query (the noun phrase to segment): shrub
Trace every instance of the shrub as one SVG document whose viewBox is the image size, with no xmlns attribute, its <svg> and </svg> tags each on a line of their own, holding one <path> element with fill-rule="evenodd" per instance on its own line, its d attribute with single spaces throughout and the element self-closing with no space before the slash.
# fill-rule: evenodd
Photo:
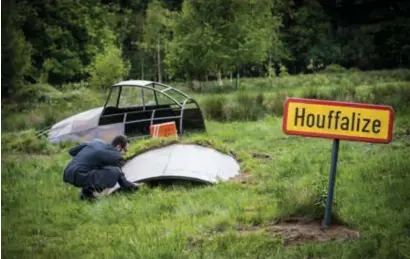
<svg viewBox="0 0 410 259">
<path fill-rule="evenodd" d="M 18 90 L 20 91 L 15 94 L 14 99 L 19 105 L 20 110 L 25 108 L 37 106 L 37 103 L 44 102 L 50 102 L 51 99 L 62 97 L 62 93 L 60 91 L 48 84 L 32 84 L 30 85 L 26 85 Z"/>
<path fill-rule="evenodd" d="M 323 86 L 331 84 L 329 78 L 325 75 L 317 74 L 313 74 L 315 75 L 311 75 L 311 78 L 308 78 L 311 80 L 306 80 L 305 83 L 308 86 Z"/>
<path fill-rule="evenodd" d="M 263 94 L 255 94 L 248 92 L 244 92 L 240 91 L 242 92 L 238 92 L 230 98 L 225 97 L 220 95 L 206 98 L 201 104 L 204 110 L 205 116 L 209 119 L 223 121 L 246 120 L 256 120 L 260 118 L 264 115 L 265 111 L 265 107 L 263 105 L 264 99 Z"/>
<path fill-rule="evenodd" d="M 360 72 L 361 70 L 357 67 L 352 67 L 347 70 L 350 72 Z"/>
<path fill-rule="evenodd" d="M 280 77 L 284 77 L 289 75 L 287 67 L 281 64 L 279 69 L 280 71 L 279 77 L 280 75 Z"/>
<path fill-rule="evenodd" d="M 264 112 L 265 112 L 263 104 L 264 99 L 263 94 L 251 94 L 248 92 L 238 92 L 236 96 L 236 99 L 238 103 L 241 108 L 240 108 L 242 115 L 245 120 L 256 120 L 263 116 Z"/>
<path fill-rule="evenodd" d="M 331 64 L 327 66 L 326 67 L 323 71 L 323 72 L 328 73 L 338 73 L 345 72 L 347 69 L 344 67 L 340 65 L 336 64 Z"/>
<path fill-rule="evenodd" d="M 331 89 L 329 99 L 333 100 L 342 101 L 354 101 L 356 93 L 356 88 L 353 86 L 339 86 Z"/>
<path fill-rule="evenodd" d="M 377 104 L 391 105 L 396 111 L 403 110 L 407 109 L 410 105 L 410 84 L 408 83 L 398 85 L 396 84 L 386 84 L 377 86 L 371 88 L 371 93 L 374 97 L 373 103 Z"/>
<path fill-rule="evenodd" d="M 334 99 L 331 93 L 331 88 L 325 87 L 319 87 L 316 86 L 312 87 L 307 87 L 303 89 L 301 98 L 317 99 L 321 99 L 332 100 Z"/>
<path fill-rule="evenodd" d="M 281 116 L 283 115 L 284 101 L 286 100 L 287 94 L 284 92 L 278 92 L 268 97 L 270 98 L 266 98 L 264 105 L 269 114 L 272 114 L 277 116 Z"/>
<path fill-rule="evenodd" d="M 355 99 L 356 102 L 367 103 L 374 103 L 375 97 L 373 93 L 372 92 L 371 87 L 367 86 L 360 86 L 355 89 L 356 92 Z"/>
<path fill-rule="evenodd" d="M 245 118 L 244 114 L 243 113 L 241 105 L 237 102 L 233 100 L 229 100 L 223 107 L 223 119 L 227 121 L 232 121 L 241 120 Z"/>
<path fill-rule="evenodd" d="M 27 130 L 27 131 L 15 133 L 3 133 L 2 138 L 2 151 L 10 152 L 14 152 L 37 153 L 50 153 L 55 150 L 55 146 L 51 145 L 46 138 L 42 137 L 37 137 L 34 130 Z"/>
<path fill-rule="evenodd" d="M 205 98 L 201 105 L 202 106 L 204 111 L 204 115 L 209 119 L 222 120 L 224 119 L 224 105 L 227 101 L 226 97 L 222 95 L 216 95 L 218 96 L 213 96 Z"/>
</svg>

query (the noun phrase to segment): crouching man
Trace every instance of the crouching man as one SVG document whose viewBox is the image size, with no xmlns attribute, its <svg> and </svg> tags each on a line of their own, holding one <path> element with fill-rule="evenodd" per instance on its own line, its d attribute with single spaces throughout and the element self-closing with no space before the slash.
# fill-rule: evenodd
<svg viewBox="0 0 410 259">
<path fill-rule="evenodd" d="M 80 199 L 93 199 L 97 198 L 98 194 L 104 192 L 113 187 L 118 183 L 122 189 L 133 191 L 137 190 L 138 188 L 136 184 L 128 181 L 121 169 L 121 167 L 125 161 L 122 156 L 122 153 L 127 151 L 128 140 L 126 136 L 118 135 L 113 139 L 111 143 L 106 143 L 101 140 L 97 139 L 90 142 L 80 144 L 70 149 L 69 152 L 73 159 L 69 162 L 64 171 L 63 181 L 77 187 L 82 188 L 80 194 Z"/>
</svg>

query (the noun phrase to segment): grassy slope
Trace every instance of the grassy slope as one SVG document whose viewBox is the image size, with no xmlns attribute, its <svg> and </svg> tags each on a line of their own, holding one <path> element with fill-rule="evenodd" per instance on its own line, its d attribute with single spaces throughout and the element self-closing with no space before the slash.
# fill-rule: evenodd
<svg viewBox="0 0 410 259">
<path fill-rule="evenodd" d="M 200 137 L 237 152 L 245 158 L 244 162 L 254 184 L 226 183 L 206 188 L 176 189 L 143 189 L 136 194 L 110 196 L 94 204 L 85 203 L 78 200 L 78 190 L 62 183 L 62 171 L 69 158 L 64 150 L 48 157 L 16 153 L 2 158 L 2 255 L 6 258 L 305 258 L 309 256 L 329 258 L 408 258 L 410 254 L 410 210 L 408 204 L 410 197 L 408 189 L 410 182 L 409 167 L 410 138 L 403 137 L 388 145 L 377 145 L 347 142 L 341 142 L 340 156 L 335 194 L 335 213 L 362 233 L 361 239 L 350 243 L 311 244 L 299 247 L 287 248 L 282 245 L 282 241 L 262 232 L 240 235 L 235 230 L 235 226 L 260 225 L 265 224 L 277 217 L 294 213 L 305 214 L 319 214 L 324 212 L 320 205 L 318 211 L 313 211 L 312 198 L 326 192 L 330 159 L 331 141 L 327 140 L 285 136 L 281 131 L 281 119 L 267 117 L 264 121 L 222 124 L 208 121 L 208 135 Z M 258 152 L 272 154 L 272 160 L 260 160 L 245 156 L 250 152 Z M 402 132 L 403 126 L 408 125 L 409 119 L 398 118 L 396 130 Z M 219 230 L 214 235 L 208 236 L 213 230 Z"/>
</svg>

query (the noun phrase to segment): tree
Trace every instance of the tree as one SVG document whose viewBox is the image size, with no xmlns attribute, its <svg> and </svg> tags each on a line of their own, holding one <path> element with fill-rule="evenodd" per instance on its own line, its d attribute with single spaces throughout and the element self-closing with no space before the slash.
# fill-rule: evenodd
<svg viewBox="0 0 410 259">
<path fill-rule="evenodd" d="M 164 8 L 163 4 L 158 0 L 154 0 L 148 4 L 146 15 L 146 20 L 143 29 L 143 42 L 142 46 L 146 49 L 150 51 L 155 51 L 157 56 L 157 65 L 158 81 L 162 83 L 162 74 L 161 61 L 162 63 L 161 53 L 168 38 L 168 31 L 169 15 L 170 15 L 168 10 Z"/>
<path fill-rule="evenodd" d="M 237 72 L 239 71 L 239 66 L 248 63 L 263 63 L 268 57 L 275 56 L 282 56 L 282 52 L 278 30 L 280 25 L 280 21 L 279 17 L 273 15 L 271 11 L 274 7 L 272 1 L 246 1 L 236 2 L 237 6 L 231 28 L 226 36 L 230 43 L 230 47 L 229 49 L 231 58 L 228 67 L 236 67 Z M 236 86 L 238 86 L 239 73 L 237 73 L 237 83 Z"/>
<path fill-rule="evenodd" d="M 90 76 L 90 83 L 93 88 L 99 89 L 103 89 L 111 86 L 119 81 L 122 81 L 125 76 L 129 74 L 130 66 L 129 61 L 124 61 L 122 58 L 122 52 L 120 48 L 116 47 L 113 42 L 109 42 L 102 53 L 98 54 L 90 65 L 88 69 Z"/>
<path fill-rule="evenodd" d="M 170 73 L 175 74 L 182 70 L 190 77 L 200 80 L 209 73 L 216 74 L 221 85 L 221 70 L 229 71 L 242 64 L 250 62 L 261 62 L 267 58 L 272 33 L 275 33 L 273 19 L 270 11 L 271 1 L 231 0 L 224 1 L 220 0 L 193 0 L 184 2 L 181 13 L 177 16 L 172 26 L 174 38 L 169 44 L 166 63 L 167 62 Z"/>
<path fill-rule="evenodd" d="M 21 29 L 21 25 L 24 21 L 24 16 L 20 15 L 26 11 L 23 4 L 19 5 L 10 0 L 2 1 L 2 50 L 1 61 L 3 65 L 1 74 L 2 84 L 2 98 L 8 97 L 12 93 L 25 82 L 25 77 L 29 77 L 32 71 L 31 58 L 33 47 L 25 38 L 23 31 Z"/>
</svg>

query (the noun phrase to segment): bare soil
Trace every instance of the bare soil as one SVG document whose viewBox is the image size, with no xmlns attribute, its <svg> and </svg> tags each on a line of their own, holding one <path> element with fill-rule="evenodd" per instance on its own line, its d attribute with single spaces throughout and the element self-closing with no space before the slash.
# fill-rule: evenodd
<svg viewBox="0 0 410 259">
<path fill-rule="evenodd" d="M 346 226 L 340 225 L 336 223 L 324 228 L 323 228 L 320 220 L 307 220 L 303 218 L 295 217 L 291 217 L 268 225 L 264 227 L 254 227 L 246 229 L 239 229 L 238 232 L 245 234 L 254 231 L 265 231 L 270 233 L 275 236 L 280 236 L 283 238 L 285 246 L 292 246 L 299 245 L 307 243 L 334 241 L 338 241 L 342 242 L 357 239 L 360 237 L 360 233 Z"/>
</svg>

